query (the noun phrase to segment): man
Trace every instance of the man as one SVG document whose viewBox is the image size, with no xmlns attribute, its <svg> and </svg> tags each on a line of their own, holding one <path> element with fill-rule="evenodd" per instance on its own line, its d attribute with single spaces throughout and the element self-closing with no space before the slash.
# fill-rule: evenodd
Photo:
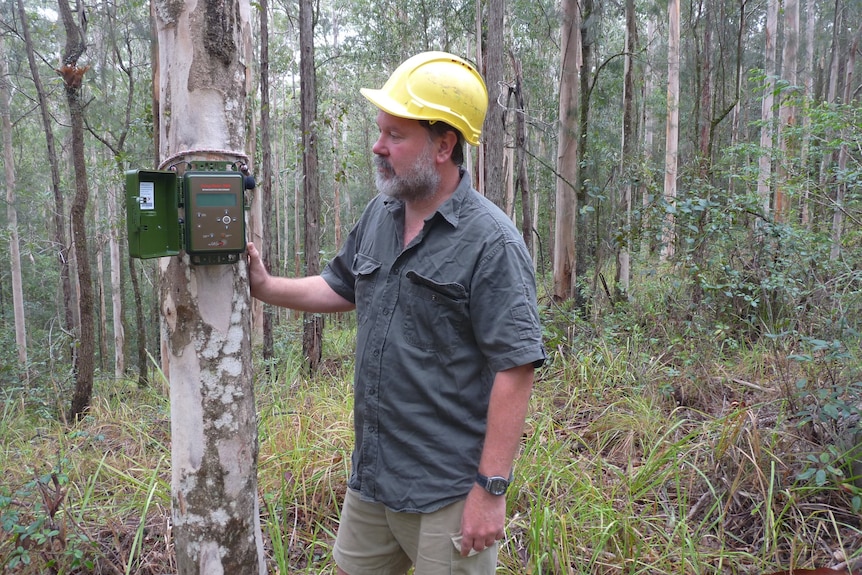
<svg viewBox="0 0 862 575">
<path fill-rule="evenodd" d="M 499 209 L 472 189 L 469 175 L 462 168 L 464 141 L 477 146 L 489 98 L 483 79 L 466 61 L 444 52 L 427 52 L 404 61 L 380 90 L 360 90 L 378 109 L 379 138 L 373 146 L 378 194 L 369 204 L 340 251 L 319 276 L 291 279 L 268 275 L 253 244 L 248 245 L 251 294 L 271 304 L 315 312 L 357 311 L 357 350 L 354 382 L 356 439 L 349 482 L 334 550 L 339 575 L 401 575 L 414 565 L 416 575 L 494 573 L 499 540 L 504 536 L 506 497 L 533 384 L 533 372 L 544 360 L 531 259 L 515 226 Z"/>
</svg>

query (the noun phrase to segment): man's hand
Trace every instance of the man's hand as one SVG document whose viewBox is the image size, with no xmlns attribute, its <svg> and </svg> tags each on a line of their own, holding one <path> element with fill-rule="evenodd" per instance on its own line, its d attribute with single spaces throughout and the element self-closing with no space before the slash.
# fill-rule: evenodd
<svg viewBox="0 0 862 575">
<path fill-rule="evenodd" d="M 248 268 L 250 292 L 253 297 L 259 297 L 261 291 L 261 287 L 265 284 L 270 275 L 266 269 L 262 261 L 260 252 L 256 248 L 252 242 L 248 242 L 247 247 Z"/>
<path fill-rule="evenodd" d="M 506 496 L 493 496 L 477 484 L 473 487 L 466 500 L 462 518 L 461 530 L 462 532 L 461 555 L 465 557 L 473 550 L 480 552 L 494 545 L 494 543 L 503 539 L 504 535 L 506 512 Z"/>
<path fill-rule="evenodd" d="M 320 275 L 297 278 L 288 278 L 271 275 L 266 269 L 261 259 L 261 255 L 252 242 L 248 242 L 247 247 L 248 271 L 250 292 L 253 297 L 269 304 L 301 311 L 327 313 L 349 311 L 355 309 L 355 305 L 337 294 Z"/>
</svg>

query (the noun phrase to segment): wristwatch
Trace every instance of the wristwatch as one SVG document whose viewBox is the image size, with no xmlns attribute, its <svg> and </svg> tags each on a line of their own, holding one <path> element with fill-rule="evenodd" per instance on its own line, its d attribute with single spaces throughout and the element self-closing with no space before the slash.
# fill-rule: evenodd
<svg viewBox="0 0 862 575">
<path fill-rule="evenodd" d="M 477 472 L 476 477 L 476 482 L 490 494 L 496 496 L 501 496 L 505 494 L 510 484 L 514 478 L 512 474 L 508 479 L 501 476 L 494 476 L 488 477 Z"/>
</svg>

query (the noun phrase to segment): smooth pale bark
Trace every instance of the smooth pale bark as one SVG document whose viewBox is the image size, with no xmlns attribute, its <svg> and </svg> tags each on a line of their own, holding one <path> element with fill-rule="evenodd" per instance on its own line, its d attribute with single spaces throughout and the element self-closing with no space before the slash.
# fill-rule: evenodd
<svg viewBox="0 0 862 575">
<path fill-rule="evenodd" d="M 841 253 L 841 246 L 844 223 L 844 211 L 848 185 L 846 181 L 840 181 L 837 186 L 832 226 L 832 243 L 830 253 L 830 260 L 837 260 Z M 842 104 L 848 105 L 853 97 L 853 84 L 855 61 L 862 37 L 862 26 L 860 26 L 852 43 L 846 65 L 845 72 L 844 90 Z M 852 137 L 848 134 L 842 141 L 838 161 L 838 173 L 842 174 L 846 173 L 848 160 L 850 153 L 847 143 Z"/>
<path fill-rule="evenodd" d="M 778 133 L 779 147 L 781 154 L 773 202 L 774 216 L 776 221 L 782 221 L 786 219 L 789 207 L 786 192 L 788 176 L 788 165 L 796 151 L 790 144 L 788 134 L 796 125 L 796 109 L 793 90 L 789 90 L 782 95 L 779 111 Z M 789 87 L 795 87 L 797 83 L 798 37 L 799 25 L 799 5 L 798 0 L 784 0 L 783 12 L 784 16 L 784 23 L 782 59 L 782 77 Z"/>
<path fill-rule="evenodd" d="M 97 291 L 98 304 L 97 325 L 98 333 L 99 367 L 100 371 L 104 371 L 109 352 L 108 351 L 107 292 L 105 284 L 105 247 L 107 243 L 107 237 L 99 233 L 95 238 L 96 243 L 95 250 L 96 273 L 95 284 Z M 95 202 L 93 206 L 93 214 L 97 226 L 101 227 L 103 219 L 101 202 Z M 100 190 L 99 185 L 95 183 L 93 192 L 95 197 L 100 197 L 104 192 Z"/>
<path fill-rule="evenodd" d="M 733 110 L 732 119 L 731 146 L 735 146 L 741 139 L 740 129 L 743 112 L 743 104 L 742 100 L 743 90 L 743 62 L 742 58 L 746 33 L 746 0 L 740 0 L 739 7 L 739 14 L 737 34 L 736 82 L 736 103 Z M 734 182 L 730 182 L 731 190 L 734 190 Z"/>
<path fill-rule="evenodd" d="M 25 381 L 29 381 L 27 345 L 23 290 L 23 281 L 20 254 L 20 245 L 17 215 L 15 165 L 10 108 L 11 104 L 11 92 L 8 80 L 9 74 L 4 38 L 0 35 L 0 125 L 2 125 L 2 136 L 6 198 L 7 229 L 9 234 L 9 250 L 16 346 L 18 362 L 24 376 Z"/>
<path fill-rule="evenodd" d="M 305 262 L 305 276 L 312 276 L 320 273 L 320 198 L 318 148 L 316 69 L 313 31 L 314 23 L 314 7 L 313 0 L 299 0 L 300 47 L 300 87 L 301 133 L 303 148 L 304 246 Z M 323 316 L 319 314 L 303 313 L 303 351 L 310 374 L 316 372 L 322 359 Z"/>
<path fill-rule="evenodd" d="M 777 47 L 776 40 L 779 0 L 767 0 L 764 59 L 765 63 L 765 78 L 761 109 L 761 123 L 760 144 L 761 154 L 759 158 L 757 192 L 760 199 L 763 218 L 770 215 L 770 189 L 772 177 L 772 156 L 774 125 L 774 97 Z"/>
<path fill-rule="evenodd" d="M 636 17 L 634 0 L 626 0 L 626 23 L 623 92 L 622 96 L 623 114 L 620 163 L 619 172 L 622 179 L 618 206 L 622 216 L 617 219 L 617 224 L 624 227 L 623 233 L 616 234 L 622 238 L 622 243 L 617 246 L 617 268 L 616 283 L 617 297 L 625 297 L 629 290 L 631 270 L 629 239 L 629 232 L 631 228 L 634 155 L 634 64 L 633 60 L 637 38 Z"/>
<path fill-rule="evenodd" d="M 111 288 L 114 365 L 114 375 L 118 380 L 124 376 L 125 370 L 125 334 L 123 320 L 122 278 L 121 254 L 119 232 L 121 228 L 119 222 L 118 203 L 117 199 L 119 192 L 112 189 L 106 194 L 109 226 L 108 237 L 108 244 L 110 268 L 110 282 Z"/>
<path fill-rule="evenodd" d="M 678 146 L 679 132 L 679 87 L 680 55 L 679 51 L 680 41 L 680 9 L 679 0 L 669 0 L 668 7 L 669 37 L 668 42 L 668 78 L 667 101 L 666 140 L 664 194 L 665 201 L 670 208 L 675 207 L 677 191 Z M 672 209 L 668 209 L 664 225 L 663 244 L 661 254 L 662 260 L 666 260 L 674 256 L 675 238 L 675 220 Z"/>
<path fill-rule="evenodd" d="M 646 56 L 644 64 L 644 85 L 642 101 L 643 110 L 642 115 L 643 136 L 642 143 L 644 158 L 644 164 L 647 168 L 647 172 L 642 179 L 639 191 L 642 199 L 643 229 L 649 229 L 649 207 L 652 200 L 649 193 L 650 175 L 655 153 L 654 144 L 658 121 L 650 101 L 652 95 L 655 91 L 656 79 L 653 70 L 653 62 L 656 57 L 656 48 L 657 40 L 655 15 L 648 15 L 646 21 Z M 641 243 L 641 251 L 645 256 L 651 251 L 652 243 L 649 234 L 643 233 Z"/>
<path fill-rule="evenodd" d="M 577 130 L 578 108 L 578 76 L 581 65 L 581 42 L 577 0 L 562 0 L 561 50 L 557 163 L 553 277 L 554 275 L 554 297 L 558 300 L 567 300 L 575 298 L 576 284 L 576 256 L 575 241 L 577 230 L 577 198 L 575 185 L 578 180 L 578 147 Z"/>
<path fill-rule="evenodd" d="M 251 311 L 245 258 L 233 265 L 191 266 L 187 254 L 160 259 L 159 298 L 164 349 L 167 354 L 171 401 L 172 513 L 177 572 L 181 575 L 264 574 L 266 569 L 258 505 L 257 471 L 258 441 L 251 359 Z M 250 6 L 248 0 L 234 0 L 222 3 L 158 0 L 151 2 L 157 42 L 157 74 L 154 79 L 155 108 L 160 119 L 158 151 L 163 167 L 199 160 L 245 162 L 247 104 L 250 68 Z"/>
<path fill-rule="evenodd" d="M 834 16 L 832 28 L 833 32 L 830 53 L 830 64 L 825 103 L 830 104 L 834 102 L 837 96 L 840 55 L 840 31 L 843 25 L 843 15 L 844 11 L 841 7 L 840 0 L 835 0 L 834 11 Z M 830 175 L 830 171 L 829 166 L 834 162 L 834 155 L 832 151 L 828 149 L 823 155 L 821 159 L 819 173 L 819 189 L 825 189 Z M 827 132 L 827 140 L 835 134 Z"/>
<path fill-rule="evenodd" d="M 810 102 L 813 102 L 814 94 L 814 59 L 815 21 L 816 17 L 814 0 L 806 0 L 806 46 L 803 79 L 806 106 L 810 108 Z M 800 165 L 807 166 L 811 139 L 811 115 L 805 112 L 802 116 L 803 130 L 803 141 L 800 152 Z M 800 221 L 805 227 L 810 229 L 810 209 L 809 204 L 810 188 L 810 181 L 807 177 L 804 186 L 800 209 Z"/>
</svg>

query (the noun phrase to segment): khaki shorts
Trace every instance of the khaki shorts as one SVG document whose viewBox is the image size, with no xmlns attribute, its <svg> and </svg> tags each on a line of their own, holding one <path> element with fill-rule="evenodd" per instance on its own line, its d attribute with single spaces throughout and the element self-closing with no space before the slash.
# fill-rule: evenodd
<svg viewBox="0 0 862 575">
<path fill-rule="evenodd" d="M 460 555 L 460 542 L 457 547 L 452 538 L 459 536 L 464 500 L 457 502 L 429 514 L 391 511 L 381 504 L 364 502 L 355 491 L 347 490 L 333 553 L 337 566 L 349 575 L 405 575 L 411 565 L 415 565 L 414 575 L 489 575 L 495 572 L 498 548 L 497 544 L 481 552 L 465 558 Z"/>
</svg>

